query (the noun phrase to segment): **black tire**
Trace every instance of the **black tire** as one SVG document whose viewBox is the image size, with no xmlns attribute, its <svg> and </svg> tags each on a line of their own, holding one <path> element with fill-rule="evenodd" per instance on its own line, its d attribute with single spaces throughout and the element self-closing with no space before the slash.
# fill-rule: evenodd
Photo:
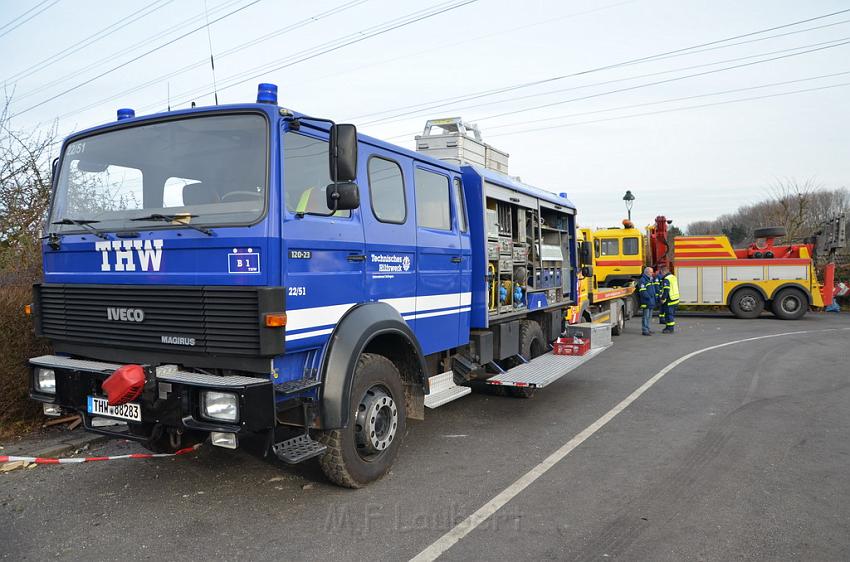
<svg viewBox="0 0 850 562">
<path fill-rule="evenodd" d="M 618 336 L 622 334 L 624 330 L 625 326 L 625 304 L 617 305 L 619 312 L 617 322 L 612 325 L 611 332 L 613 336 Z"/>
<path fill-rule="evenodd" d="M 764 311 L 765 302 L 760 292 L 755 289 L 745 287 L 734 292 L 730 299 L 729 306 L 730 309 L 736 317 L 744 319 L 751 319 L 756 318 Z"/>
<path fill-rule="evenodd" d="M 350 398 L 350 410 L 352 414 L 347 428 L 324 432 L 318 439 L 329 448 L 319 460 L 320 465 L 327 478 L 337 485 L 350 488 L 360 488 L 379 479 L 388 472 L 396 457 L 405 432 L 406 418 L 404 392 L 399 372 L 393 363 L 383 356 L 365 353 L 358 358 Z M 369 418 L 370 411 L 375 414 Z"/>
<path fill-rule="evenodd" d="M 801 290 L 793 288 L 785 288 L 778 292 L 771 301 L 771 309 L 774 315 L 783 320 L 796 320 L 801 318 L 806 314 L 808 307 L 808 300 L 805 294 Z"/>
<path fill-rule="evenodd" d="M 531 360 L 547 352 L 548 348 L 546 340 L 541 327 L 536 321 L 528 320 L 523 320 L 520 326 L 520 355 L 527 360 Z M 510 391 L 512 396 L 520 398 L 532 398 L 536 389 L 525 387 L 510 387 Z"/>
<path fill-rule="evenodd" d="M 754 229 L 753 234 L 754 239 L 755 238 L 783 237 L 787 235 L 786 229 L 783 227 L 766 227 Z"/>
</svg>

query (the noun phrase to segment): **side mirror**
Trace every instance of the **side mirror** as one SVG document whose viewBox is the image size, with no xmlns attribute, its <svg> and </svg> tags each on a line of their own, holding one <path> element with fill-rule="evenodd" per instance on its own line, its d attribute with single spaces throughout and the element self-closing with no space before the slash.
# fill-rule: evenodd
<svg viewBox="0 0 850 562">
<path fill-rule="evenodd" d="M 579 257 L 581 265 L 588 265 L 592 264 L 592 258 L 590 244 L 587 242 L 581 242 L 579 250 Z"/>
<path fill-rule="evenodd" d="M 349 124 L 333 124 L 330 129 L 329 146 L 329 168 L 331 180 L 336 183 L 343 182 L 352 182 L 356 180 L 358 155 L 357 146 L 357 135 L 356 126 Z"/>
<path fill-rule="evenodd" d="M 326 190 L 327 208 L 334 212 L 341 210 L 349 210 L 358 208 L 360 206 L 359 189 L 356 183 L 348 181 L 349 182 L 338 183 L 327 186 Z"/>
<path fill-rule="evenodd" d="M 581 272 L 584 278 L 592 278 L 593 276 L 593 266 L 589 265 L 588 265 L 581 267 Z"/>
</svg>

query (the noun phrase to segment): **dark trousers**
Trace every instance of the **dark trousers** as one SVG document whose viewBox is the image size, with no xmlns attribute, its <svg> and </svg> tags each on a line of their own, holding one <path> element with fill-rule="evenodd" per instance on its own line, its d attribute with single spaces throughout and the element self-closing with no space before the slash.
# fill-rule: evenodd
<svg viewBox="0 0 850 562">
<path fill-rule="evenodd" d="M 666 317 L 667 305 L 663 303 L 662 302 L 659 306 L 659 315 L 658 313 L 659 322 L 662 326 L 666 326 Z"/>
<path fill-rule="evenodd" d="M 665 330 L 674 331 L 676 323 L 675 320 L 675 316 L 678 304 L 674 304 L 672 305 L 664 305 L 665 313 Z"/>
</svg>

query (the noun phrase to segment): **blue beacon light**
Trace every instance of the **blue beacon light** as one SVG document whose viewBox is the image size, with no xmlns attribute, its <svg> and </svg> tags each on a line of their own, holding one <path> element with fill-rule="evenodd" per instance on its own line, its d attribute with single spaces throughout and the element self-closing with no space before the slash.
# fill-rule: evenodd
<svg viewBox="0 0 850 562">
<path fill-rule="evenodd" d="M 257 103 L 267 103 L 277 105 L 278 97 L 278 89 L 277 85 L 268 83 L 260 83 L 258 86 Z"/>
<path fill-rule="evenodd" d="M 130 108 L 121 108 L 117 110 L 117 120 L 131 119 L 135 117 L 135 111 Z"/>
</svg>

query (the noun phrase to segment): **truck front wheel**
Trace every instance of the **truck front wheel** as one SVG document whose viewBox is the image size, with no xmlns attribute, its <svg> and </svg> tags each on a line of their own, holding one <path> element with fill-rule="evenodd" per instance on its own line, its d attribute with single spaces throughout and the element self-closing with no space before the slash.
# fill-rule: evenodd
<svg viewBox="0 0 850 562">
<path fill-rule="evenodd" d="M 348 427 L 325 432 L 319 440 L 329 448 L 320 459 L 320 465 L 327 478 L 341 487 L 360 488 L 382 477 L 390 468 L 396 458 L 405 429 L 406 416 L 403 389 L 399 372 L 393 363 L 383 356 L 365 353 L 358 358 L 350 399 L 350 417 Z"/>
<path fill-rule="evenodd" d="M 736 291 L 732 296 L 729 303 L 729 308 L 737 318 L 749 319 L 756 318 L 764 311 L 765 302 L 761 294 L 755 289 L 745 287 Z"/>
</svg>

